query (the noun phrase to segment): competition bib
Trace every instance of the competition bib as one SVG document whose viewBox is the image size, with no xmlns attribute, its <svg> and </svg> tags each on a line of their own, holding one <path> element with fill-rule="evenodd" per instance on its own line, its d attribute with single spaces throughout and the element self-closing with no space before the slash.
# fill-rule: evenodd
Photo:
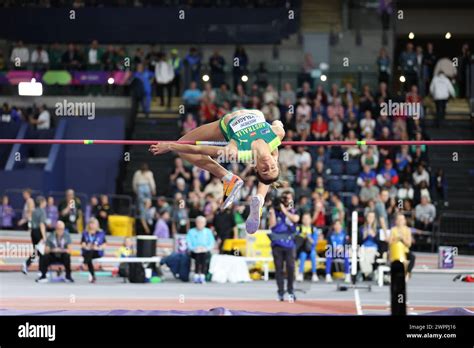
<svg viewBox="0 0 474 348">
<path fill-rule="evenodd" d="M 263 114 L 253 113 L 246 113 L 236 117 L 230 121 L 228 125 L 230 126 L 234 133 L 238 132 L 244 129 L 255 125 L 261 123 L 265 123 L 266 121 Z"/>
</svg>

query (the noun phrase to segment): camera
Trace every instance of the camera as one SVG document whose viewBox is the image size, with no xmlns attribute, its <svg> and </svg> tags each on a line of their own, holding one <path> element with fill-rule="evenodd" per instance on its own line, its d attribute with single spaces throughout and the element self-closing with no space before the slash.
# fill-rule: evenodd
<svg viewBox="0 0 474 348">
<path fill-rule="evenodd" d="M 281 211 L 281 204 L 288 208 L 293 206 L 293 201 L 292 197 L 291 192 L 283 192 L 281 195 L 281 196 L 275 198 L 273 202 L 273 208 L 277 211 Z"/>
</svg>

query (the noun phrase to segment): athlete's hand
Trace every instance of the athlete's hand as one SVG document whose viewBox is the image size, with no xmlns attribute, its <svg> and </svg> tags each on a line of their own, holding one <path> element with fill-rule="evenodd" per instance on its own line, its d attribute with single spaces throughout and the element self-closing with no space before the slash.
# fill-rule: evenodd
<svg viewBox="0 0 474 348">
<path fill-rule="evenodd" d="M 150 152 L 154 155 L 158 155 L 166 153 L 170 151 L 169 146 L 169 144 L 165 143 L 156 143 L 158 144 L 151 145 L 149 149 Z"/>
</svg>

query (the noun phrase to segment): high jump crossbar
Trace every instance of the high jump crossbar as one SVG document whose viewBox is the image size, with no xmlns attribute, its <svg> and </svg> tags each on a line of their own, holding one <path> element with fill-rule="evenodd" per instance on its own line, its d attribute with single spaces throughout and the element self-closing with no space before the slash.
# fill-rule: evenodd
<svg viewBox="0 0 474 348">
<path fill-rule="evenodd" d="M 181 141 L 159 140 L 103 140 L 81 139 L 0 139 L 0 144 L 60 144 L 69 145 L 73 144 L 88 145 L 151 145 L 159 143 L 175 143 L 193 145 L 220 146 L 224 146 L 228 144 L 227 142 L 217 141 Z M 281 145 L 300 146 L 362 146 L 366 145 L 385 146 L 418 145 L 442 145 L 446 146 L 453 145 L 463 145 L 470 146 L 474 145 L 474 140 L 396 140 L 390 141 L 368 140 L 359 140 L 355 141 L 283 141 Z"/>
</svg>

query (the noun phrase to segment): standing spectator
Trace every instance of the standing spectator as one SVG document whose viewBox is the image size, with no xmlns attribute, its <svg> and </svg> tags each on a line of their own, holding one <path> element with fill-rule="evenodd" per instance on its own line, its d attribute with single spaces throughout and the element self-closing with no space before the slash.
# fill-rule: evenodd
<svg viewBox="0 0 474 348">
<path fill-rule="evenodd" d="M 133 177 L 132 184 L 134 192 L 137 197 L 138 206 L 139 210 L 139 216 L 143 219 L 145 214 L 145 210 L 144 203 L 145 199 L 151 199 L 152 196 L 156 195 L 156 186 L 154 178 L 153 173 L 149 168 L 147 163 L 142 163 L 141 168 L 135 172 Z"/>
<path fill-rule="evenodd" d="M 275 274 L 278 290 L 278 300 L 283 302 L 285 293 L 284 284 L 284 265 L 286 265 L 287 283 L 287 290 L 290 300 L 295 300 L 293 285 L 295 269 L 295 243 L 294 238 L 296 231 L 296 225 L 299 221 L 299 217 L 295 212 L 293 205 L 293 196 L 291 192 L 286 191 L 281 194 L 281 203 L 280 203 L 269 209 L 269 227 L 272 232 L 270 236 L 272 251 L 275 267 Z"/>
<path fill-rule="evenodd" d="M 34 125 L 36 125 L 37 130 L 49 130 L 51 127 L 51 116 L 45 104 L 41 105 L 40 105 L 38 110 L 39 114 L 37 119 L 30 119 L 30 123 Z"/>
<path fill-rule="evenodd" d="M 186 234 L 190 227 L 190 225 L 187 207 L 182 195 L 180 193 L 176 193 L 175 198 L 173 209 L 172 220 L 172 236 L 175 236 L 177 234 Z M 182 178 L 179 179 L 183 180 Z"/>
<path fill-rule="evenodd" d="M 174 70 L 172 66 L 166 59 L 165 53 L 160 53 L 158 60 L 155 65 L 155 79 L 157 83 L 157 96 L 160 97 L 161 102 L 161 106 L 164 106 L 164 91 L 166 88 L 167 94 L 167 108 L 169 109 L 171 108 L 172 88 L 172 82 L 174 78 Z"/>
<path fill-rule="evenodd" d="M 55 204 L 54 197 L 50 196 L 47 199 L 47 205 L 45 209 L 46 213 L 46 226 L 48 231 L 52 231 L 55 228 L 59 218 L 59 213 L 58 208 Z"/>
<path fill-rule="evenodd" d="M 348 237 L 346 233 L 340 220 L 334 220 L 332 231 L 330 233 L 328 239 L 328 248 L 325 253 L 326 259 L 326 282 L 332 282 L 332 265 L 333 259 L 343 259 L 344 264 L 345 282 L 350 283 L 350 270 L 349 257 L 346 245 L 348 241 Z"/>
<path fill-rule="evenodd" d="M 396 243 L 403 243 L 404 248 L 408 263 L 406 275 L 406 282 L 411 277 L 411 273 L 415 263 L 415 255 L 411 252 L 412 240 L 412 234 L 411 230 L 407 225 L 405 216 L 403 214 L 399 213 L 396 218 L 396 224 L 391 230 L 389 243 L 392 245 Z"/>
<path fill-rule="evenodd" d="M 28 48 L 23 45 L 23 41 L 19 40 L 13 49 L 11 53 L 10 60 L 13 68 L 16 69 L 21 69 L 23 70 L 27 68 L 27 64 L 29 63 L 30 56 Z"/>
<path fill-rule="evenodd" d="M 30 229 L 29 224 L 31 220 L 33 212 L 35 208 L 35 203 L 32 197 L 31 189 L 24 189 L 22 193 L 24 201 L 25 202 L 23 207 L 22 214 L 22 218 L 18 221 L 17 225 L 21 228 L 19 229 L 28 230 Z"/>
<path fill-rule="evenodd" d="M 429 199 L 426 195 L 421 195 L 421 201 L 415 208 L 415 228 L 425 231 L 432 231 L 433 227 L 433 223 L 435 219 L 436 215 L 436 210 L 435 206 L 431 203 Z"/>
<path fill-rule="evenodd" d="M 182 67 L 182 63 L 181 59 L 178 54 L 178 50 L 173 48 L 170 52 L 170 56 L 169 63 L 173 67 L 174 71 L 174 78 L 171 84 L 174 89 L 174 95 L 178 98 L 181 92 L 181 81 Z"/>
<path fill-rule="evenodd" d="M 424 55 L 423 52 L 423 48 L 420 46 L 416 46 L 415 52 L 416 56 L 416 64 L 415 68 L 417 75 L 417 80 L 418 84 L 416 85 L 419 90 L 420 90 L 420 93 L 423 97 L 425 94 L 425 89 L 424 83 L 425 79 L 423 75 L 424 71 L 423 64 L 423 59 Z M 409 85 L 409 89 L 413 88 Z"/>
<path fill-rule="evenodd" d="M 443 169 L 439 169 L 434 176 L 434 191 L 435 191 L 438 202 L 443 201 L 446 207 L 448 203 L 447 200 L 447 184 L 445 175 Z"/>
<path fill-rule="evenodd" d="M 46 215 L 45 211 L 46 203 L 46 199 L 39 195 L 36 199 L 36 204 L 37 206 L 32 213 L 31 220 L 31 239 L 33 247 L 33 252 L 27 260 L 23 263 L 22 268 L 22 273 L 27 274 L 29 267 L 39 253 L 40 260 L 44 253 L 44 249 L 43 251 L 38 250 L 41 242 L 46 241 Z"/>
<path fill-rule="evenodd" d="M 156 213 L 157 209 L 152 205 L 152 203 L 151 199 L 147 198 L 144 201 L 144 212 L 143 216 L 140 217 L 140 221 L 143 232 L 147 235 L 150 235 L 152 231 L 154 231 L 156 223 L 156 218 L 157 214 Z"/>
<path fill-rule="evenodd" d="M 101 66 L 103 51 L 98 45 L 98 41 L 97 40 L 93 40 L 88 50 L 87 51 L 87 69 L 92 71 L 96 71 L 101 69 Z"/>
<path fill-rule="evenodd" d="M 237 85 L 237 84 L 241 83 L 241 77 L 246 74 L 247 74 L 247 67 L 249 63 L 249 60 L 247 54 L 245 50 L 242 46 L 237 46 L 234 53 L 233 60 L 233 76 L 234 90 Z"/>
<path fill-rule="evenodd" d="M 468 85 L 468 81 L 470 81 L 469 72 L 471 71 L 470 66 L 472 59 L 471 55 L 471 51 L 468 43 L 464 43 L 462 47 L 462 51 L 460 56 L 458 58 L 459 63 L 459 67 L 457 75 L 457 79 L 459 87 L 459 97 L 464 98 L 469 97 L 467 92 L 472 89 Z M 472 98 L 472 91 L 471 96 Z"/>
<path fill-rule="evenodd" d="M 389 218 L 386 206 L 389 199 L 389 193 L 387 189 L 382 189 L 379 194 L 378 198 L 375 202 L 374 211 L 375 209 L 377 228 L 381 231 L 382 235 L 379 239 L 379 249 L 381 254 L 382 254 L 388 251 L 387 246 L 388 248 L 388 233 L 390 226 L 389 222 Z"/>
<path fill-rule="evenodd" d="M 313 55 L 309 52 L 305 52 L 302 67 L 303 72 L 302 75 L 302 81 L 299 81 L 299 85 L 302 82 L 306 82 L 310 84 L 312 87 L 313 83 L 312 73 L 317 67 L 317 66 L 314 61 Z"/>
<path fill-rule="evenodd" d="M 36 71 L 43 71 L 48 69 L 49 63 L 49 57 L 47 51 L 40 45 L 38 45 L 35 50 L 31 53 L 31 58 L 30 60 L 33 66 L 33 70 Z"/>
<path fill-rule="evenodd" d="M 117 52 L 114 46 L 112 45 L 108 45 L 106 51 L 102 54 L 102 58 L 101 60 L 103 69 L 106 71 L 111 71 L 115 70 L 118 59 Z"/>
<path fill-rule="evenodd" d="M 197 88 L 197 83 L 194 81 L 192 81 L 189 86 L 189 88 L 185 90 L 182 97 L 187 111 L 193 113 L 193 114 L 197 113 L 198 107 L 199 109 L 200 101 L 202 96 L 202 92 Z"/>
<path fill-rule="evenodd" d="M 426 48 L 426 52 L 424 53 L 423 60 L 423 78 L 424 90 L 426 93 L 429 89 L 430 84 L 433 77 L 434 69 L 437 61 L 437 57 L 434 53 L 434 48 L 433 43 L 429 42 L 428 41 Z"/>
<path fill-rule="evenodd" d="M 67 51 L 62 55 L 61 60 L 64 69 L 69 70 L 74 70 L 79 69 L 81 68 L 82 60 L 80 53 L 76 47 L 72 42 L 68 46 Z M 111 70 L 113 69 L 108 69 Z"/>
<path fill-rule="evenodd" d="M 319 281 L 318 274 L 317 276 L 316 248 L 319 237 L 319 233 L 316 227 L 311 224 L 312 219 L 311 215 L 309 212 L 302 214 L 302 224 L 297 227 L 299 239 L 303 242 L 300 248 L 297 247 L 297 253 L 299 256 L 299 272 L 297 275 L 296 280 L 300 282 L 304 280 L 304 273 L 305 263 L 308 257 L 311 261 L 312 281 L 315 282 Z"/>
<path fill-rule="evenodd" d="M 12 229 L 13 227 L 13 220 L 15 216 L 15 212 L 13 208 L 10 204 L 9 202 L 9 198 L 6 194 L 2 198 L 2 202 L 0 206 L 0 228 L 3 229 Z"/>
<path fill-rule="evenodd" d="M 399 64 L 401 68 L 402 73 L 405 77 L 406 81 L 405 86 L 405 90 L 409 89 L 413 85 L 417 85 L 418 83 L 417 79 L 416 64 L 417 59 L 413 44 L 410 41 L 406 46 L 406 50 L 401 53 L 399 60 Z"/>
<path fill-rule="evenodd" d="M 379 76 L 378 79 L 379 83 L 384 82 L 388 84 L 389 82 L 391 72 L 390 67 L 390 63 L 391 65 L 390 59 L 386 50 L 383 46 L 379 51 L 379 55 L 377 59 L 378 72 Z"/>
<path fill-rule="evenodd" d="M 449 97 L 455 97 L 455 91 L 453 86 L 449 78 L 445 75 L 443 71 L 439 71 L 438 75 L 433 78 L 430 87 L 430 92 L 432 96 L 435 101 L 436 107 L 436 126 L 439 128 L 441 121 L 443 121 L 445 117 L 446 109 L 446 105 L 448 101 Z"/>
<path fill-rule="evenodd" d="M 169 229 L 170 214 L 168 210 L 164 209 L 159 211 L 158 211 L 156 216 L 157 218 L 154 231 L 154 235 L 158 238 L 170 238 L 170 227 Z"/>
<path fill-rule="evenodd" d="M 147 117 L 150 111 L 151 98 L 152 94 L 152 86 L 151 81 L 153 78 L 153 73 L 149 70 L 144 70 L 144 64 L 141 63 L 137 64 L 135 73 L 133 74 L 132 87 L 132 92 L 136 100 L 141 103 L 143 111 Z"/>
<path fill-rule="evenodd" d="M 82 234 L 81 241 L 81 245 L 82 255 L 84 259 L 84 263 L 87 265 L 89 273 L 89 283 L 95 283 L 96 281 L 93 260 L 99 258 L 103 256 L 106 245 L 106 236 L 105 232 L 100 230 L 98 222 L 96 218 L 91 218 L 88 224 L 86 230 Z"/>
<path fill-rule="evenodd" d="M 77 233 L 77 222 L 80 218 L 82 214 L 81 202 L 80 199 L 75 196 L 74 190 L 70 189 L 65 192 L 65 199 L 59 204 L 58 208 L 60 212 L 60 220 L 64 222 L 67 229 L 69 233 Z"/>
<path fill-rule="evenodd" d="M 96 217 L 99 223 L 100 229 L 104 231 L 107 235 L 109 233 L 108 224 L 108 217 L 113 214 L 112 208 L 109 203 L 109 198 L 107 195 L 103 194 L 101 195 L 100 196 L 100 201 L 97 207 L 97 215 Z"/>
<path fill-rule="evenodd" d="M 218 50 L 214 50 L 214 51 L 210 58 L 209 57 L 210 75 L 211 83 L 213 88 L 217 88 L 221 86 L 225 81 L 225 60 Z"/>
<path fill-rule="evenodd" d="M 62 64 L 61 62 L 63 53 L 58 42 L 55 42 L 50 46 L 49 51 L 49 58 L 50 66 L 49 64 L 50 69 L 58 70 L 62 68 Z"/>
<path fill-rule="evenodd" d="M 49 266 L 54 263 L 55 264 L 60 263 L 65 267 L 66 275 L 66 281 L 69 282 L 75 282 L 74 281 L 71 275 L 71 263 L 72 241 L 69 233 L 65 229 L 65 224 L 60 220 L 55 227 L 54 233 L 51 233 L 47 239 L 45 249 L 45 255 L 40 258 L 40 269 L 41 275 L 37 282 L 46 282 L 47 280 L 46 274 Z"/>
<path fill-rule="evenodd" d="M 203 215 L 196 218 L 196 228 L 191 228 L 187 234 L 186 238 L 188 249 L 191 253 L 191 257 L 195 259 L 195 266 L 194 283 L 205 283 L 205 275 L 207 272 L 207 265 L 211 250 L 214 248 L 215 242 L 214 236 L 211 230 L 206 227 L 206 219 Z"/>
<path fill-rule="evenodd" d="M 195 47 L 191 47 L 188 54 L 184 58 L 183 62 L 185 69 L 185 86 L 189 85 L 191 82 L 195 82 L 199 81 L 200 77 L 201 61 L 201 55 Z"/>
<path fill-rule="evenodd" d="M 237 227 L 232 210 L 228 208 L 224 210 L 219 210 L 216 214 L 214 218 L 213 224 L 216 234 L 220 253 L 222 253 L 224 244 L 226 240 L 231 239 L 237 239 Z"/>
</svg>

